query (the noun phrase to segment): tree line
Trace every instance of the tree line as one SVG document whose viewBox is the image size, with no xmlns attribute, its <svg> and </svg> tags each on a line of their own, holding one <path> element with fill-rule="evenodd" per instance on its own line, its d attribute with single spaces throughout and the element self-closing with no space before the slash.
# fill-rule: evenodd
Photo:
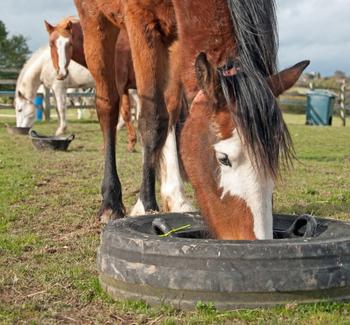
<svg viewBox="0 0 350 325">
<path fill-rule="evenodd" d="M 0 69 L 19 69 L 23 66 L 27 59 L 30 52 L 27 42 L 26 38 L 22 35 L 14 35 L 10 36 L 8 31 L 4 23 L 0 19 Z M 17 74 L 12 72 L 8 72 L 0 71 L 0 79 L 17 79 Z M 0 90 L 12 90 L 13 86 L 4 85 L 0 85 Z"/>
</svg>

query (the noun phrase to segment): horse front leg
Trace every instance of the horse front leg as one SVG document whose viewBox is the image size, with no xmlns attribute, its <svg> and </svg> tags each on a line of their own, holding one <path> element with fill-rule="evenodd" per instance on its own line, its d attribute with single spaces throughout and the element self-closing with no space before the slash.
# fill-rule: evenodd
<svg viewBox="0 0 350 325">
<path fill-rule="evenodd" d="M 195 211 L 194 207 L 186 197 L 182 180 L 178 156 L 176 136 L 175 131 L 175 125 L 169 127 L 169 130 L 165 144 L 162 151 L 160 162 L 161 194 L 163 202 L 163 207 L 164 211 L 173 212 L 186 212 Z"/>
<path fill-rule="evenodd" d="M 126 129 L 127 127 L 128 139 L 128 145 L 127 147 L 129 152 L 134 152 L 137 139 L 136 132 L 132 122 L 131 113 L 130 101 L 128 93 L 122 95 L 121 106 L 121 115 L 125 123 Z"/>
<path fill-rule="evenodd" d="M 143 164 L 142 173 L 142 180 L 139 198 L 130 215 L 137 215 L 159 210 L 156 198 L 155 188 L 156 170 L 161 152 L 163 146 L 167 135 L 168 125 L 168 114 L 166 108 L 164 97 L 164 91 L 167 78 L 168 60 L 168 50 L 161 40 L 161 36 L 158 31 L 154 30 L 150 31 L 154 26 L 149 26 L 147 21 L 141 20 L 144 15 L 133 16 L 132 13 L 128 16 L 127 26 L 136 77 L 137 88 L 141 104 L 141 109 L 138 124 L 141 139 Z"/>
<path fill-rule="evenodd" d="M 184 212 L 195 211 L 195 209 L 186 197 L 183 183 L 181 175 L 177 146 L 176 131 L 176 124 L 178 123 L 181 109 L 187 109 L 185 102 L 185 98 L 181 81 L 181 55 L 179 52 L 179 44 L 175 43 L 171 48 L 170 53 L 170 63 L 171 67 L 170 72 L 169 84 L 166 91 L 166 103 L 169 116 L 169 128 L 167 138 L 164 146 L 162 152 L 160 163 L 161 193 L 164 211 L 177 212 Z"/>
<path fill-rule="evenodd" d="M 103 135 L 105 160 L 104 167 L 104 175 L 102 185 L 102 195 L 103 199 L 99 214 L 101 222 L 105 223 L 112 219 L 121 218 L 125 216 L 125 209 L 122 200 L 122 195 L 121 184 L 117 173 L 116 160 L 116 128 L 118 120 L 119 110 L 119 96 L 116 90 L 115 84 L 114 63 L 114 49 L 119 31 L 106 19 L 100 16 L 95 17 L 94 14 L 98 15 L 97 11 L 84 12 L 83 2 L 75 1 L 80 15 L 82 26 L 84 30 L 84 46 L 88 67 L 96 82 L 96 107 L 99 120 Z"/>
<path fill-rule="evenodd" d="M 57 108 L 58 117 L 59 125 L 57 129 L 55 134 L 56 136 L 64 134 L 64 133 L 67 129 L 67 118 L 66 113 L 67 109 L 66 94 L 66 89 L 64 85 L 64 81 L 55 81 L 55 82 L 52 87 L 55 96 Z"/>
</svg>

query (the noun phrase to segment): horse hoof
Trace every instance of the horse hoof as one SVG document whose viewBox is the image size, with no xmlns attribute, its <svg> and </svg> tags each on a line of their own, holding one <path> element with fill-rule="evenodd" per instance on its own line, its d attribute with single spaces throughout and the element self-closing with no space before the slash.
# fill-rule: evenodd
<svg viewBox="0 0 350 325">
<path fill-rule="evenodd" d="M 57 130 L 55 134 L 57 136 L 63 135 L 67 129 L 68 128 L 63 128 L 65 129 L 57 129 Z"/>
<path fill-rule="evenodd" d="M 194 212 L 199 211 L 193 205 L 186 200 L 180 200 L 177 202 L 170 198 L 163 200 L 163 208 L 164 212 L 184 213 L 187 212 Z"/>
<path fill-rule="evenodd" d="M 106 209 L 101 213 L 99 213 L 99 220 L 101 224 L 106 224 L 110 222 L 111 221 L 118 219 L 124 218 L 124 215 L 119 215 L 111 209 Z"/>
<path fill-rule="evenodd" d="M 178 208 L 176 207 L 170 212 L 195 212 L 199 210 L 195 208 L 191 203 L 187 202 L 183 202 Z"/>
</svg>

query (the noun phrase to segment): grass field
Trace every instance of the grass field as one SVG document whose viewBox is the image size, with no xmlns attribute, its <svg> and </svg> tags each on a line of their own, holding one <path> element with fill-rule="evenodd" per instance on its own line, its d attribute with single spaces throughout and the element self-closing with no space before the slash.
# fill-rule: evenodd
<svg viewBox="0 0 350 325">
<path fill-rule="evenodd" d="M 293 303 L 283 307 L 257 310 L 240 310 L 222 313 L 217 311 L 210 305 L 198 304 L 195 312 L 182 312 L 167 306 L 151 308 L 141 301 L 122 301 L 114 302 L 104 294 L 99 285 L 96 268 L 96 249 L 99 243 L 99 228 L 95 216 L 100 204 L 100 187 L 103 164 L 101 135 L 97 121 L 71 122 L 69 128 L 77 135 L 68 152 L 39 152 L 34 149 L 27 137 L 15 137 L 8 135 L 2 123 L 14 120 L 2 115 L 0 119 L 0 324 L 54 324 L 58 323 L 71 324 L 245 324 L 350 324 L 350 304 L 327 303 L 304 305 Z M 285 172 L 283 182 L 277 186 L 274 196 L 275 212 L 290 213 L 312 213 L 319 216 L 350 221 L 350 128 L 332 127 L 304 127 L 304 116 L 285 115 L 294 139 L 298 160 L 293 171 Z M 134 155 L 126 152 L 125 130 L 118 137 L 118 170 L 122 182 L 125 205 L 129 210 L 136 199 L 140 177 L 140 148 Z M 49 124 L 37 124 L 34 129 L 48 134 L 53 132 L 56 126 L 53 122 Z M 340 125 L 337 119 L 334 125 Z M 188 194 L 192 193 L 188 185 Z"/>
</svg>

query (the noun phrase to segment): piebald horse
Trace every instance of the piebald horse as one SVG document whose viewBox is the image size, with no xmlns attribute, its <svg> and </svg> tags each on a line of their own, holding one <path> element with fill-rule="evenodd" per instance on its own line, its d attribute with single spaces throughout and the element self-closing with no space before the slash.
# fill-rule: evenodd
<svg viewBox="0 0 350 325">
<path fill-rule="evenodd" d="M 84 51 L 84 38 L 80 22 L 72 17 L 67 17 L 54 26 L 45 21 L 45 25 L 49 35 L 49 42 L 51 50 L 51 56 L 53 64 L 56 70 L 58 80 L 64 80 L 68 75 L 68 68 L 71 60 L 76 62 L 85 67 L 87 67 Z M 136 89 L 136 83 L 128 37 L 126 31 L 120 33 L 115 48 L 115 53 L 116 60 L 114 65 L 116 78 L 116 89 L 121 98 L 120 112 L 128 132 L 128 151 L 133 152 L 137 139 L 136 132 L 132 122 L 130 99 L 129 96 L 133 96 L 137 104 L 138 100 L 133 92 L 129 92 L 129 89 Z"/>
<path fill-rule="evenodd" d="M 274 181 L 278 174 L 281 157 L 288 165 L 293 156 L 291 139 L 275 97 L 292 85 L 298 78 L 309 62 L 303 62 L 279 74 L 276 68 L 277 46 L 275 4 L 273 0 L 194 0 L 190 1 L 174 0 L 75 0 L 84 34 L 84 47 L 87 64 L 96 81 L 97 107 L 105 144 L 105 166 L 102 190 L 103 201 L 100 213 L 103 219 L 124 217 L 125 211 L 122 201 L 122 193 L 115 162 L 115 127 L 118 117 L 119 95 L 112 90 L 116 79 L 113 72 L 115 45 L 120 31 L 125 29 L 128 33 L 136 77 L 137 88 L 141 101 L 139 125 L 143 147 L 143 174 L 139 200 L 132 212 L 141 213 L 158 210 L 155 194 L 155 180 L 157 165 L 161 165 L 161 191 L 166 209 L 173 211 L 185 211 L 191 209 L 184 195 L 179 173 L 174 128 L 180 109 L 184 102 L 193 107 L 182 134 L 181 149 L 185 169 L 195 190 L 199 206 L 214 235 L 219 239 L 237 240 L 242 239 L 272 239 L 272 194 Z"/>
</svg>

